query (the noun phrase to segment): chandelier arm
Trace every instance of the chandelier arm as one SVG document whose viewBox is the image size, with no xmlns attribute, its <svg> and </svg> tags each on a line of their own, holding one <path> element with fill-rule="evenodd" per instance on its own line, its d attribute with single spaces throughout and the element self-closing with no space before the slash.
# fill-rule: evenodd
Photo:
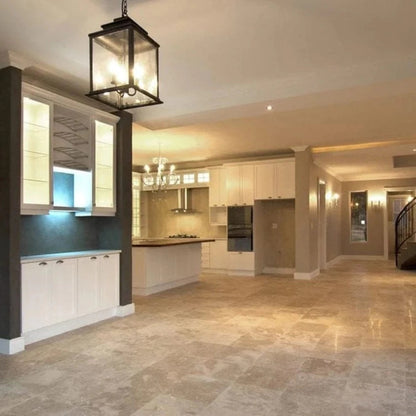
<svg viewBox="0 0 416 416">
<path fill-rule="evenodd" d="M 122 0 L 121 5 L 122 17 L 123 17 L 127 16 L 127 0 Z"/>
</svg>

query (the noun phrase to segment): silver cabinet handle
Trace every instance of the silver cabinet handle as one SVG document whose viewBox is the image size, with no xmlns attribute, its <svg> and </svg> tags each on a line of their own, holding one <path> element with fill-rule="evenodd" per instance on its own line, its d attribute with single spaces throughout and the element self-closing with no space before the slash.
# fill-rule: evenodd
<svg viewBox="0 0 416 416">
<path fill-rule="evenodd" d="M 104 255 L 104 258 L 109 258 L 109 255 Z"/>
<path fill-rule="evenodd" d="M 39 263 L 39 266 L 45 266 L 48 264 L 46 262 L 43 262 Z"/>
<path fill-rule="evenodd" d="M 94 256 L 89 258 L 92 260 L 96 260 L 98 258 Z"/>
<path fill-rule="evenodd" d="M 58 264 L 62 264 L 65 262 L 63 260 L 59 260 L 55 263 Z"/>
</svg>

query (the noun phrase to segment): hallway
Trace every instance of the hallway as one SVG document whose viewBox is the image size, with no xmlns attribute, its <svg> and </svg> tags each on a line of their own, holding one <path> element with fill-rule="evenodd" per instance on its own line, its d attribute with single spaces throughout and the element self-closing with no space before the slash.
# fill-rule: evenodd
<svg viewBox="0 0 416 416">
<path fill-rule="evenodd" d="M 416 415 L 416 272 L 396 270 L 392 261 L 361 261 L 343 260 L 312 281 L 295 281 L 292 277 L 260 276 L 253 278 L 204 275 L 201 282 L 144 298 L 136 297 L 136 313 L 128 318 L 111 320 L 28 346 L 26 352 L 13 356 L 0 356 L 0 415 L 14 416 L 61 415 L 79 416 L 108 415 L 199 415 L 204 416 L 345 415 Z"/>
</svg>

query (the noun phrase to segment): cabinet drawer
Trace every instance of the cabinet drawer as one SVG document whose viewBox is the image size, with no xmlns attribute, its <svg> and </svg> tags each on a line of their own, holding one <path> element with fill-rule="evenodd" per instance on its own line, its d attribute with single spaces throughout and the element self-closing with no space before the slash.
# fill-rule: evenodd
<svg viewBox="0 0 416 416">
<path fill-rule="evenodd" d="M 228 252 L 228 266 L 229 270 L 233 270 L 252 271 L 254 270 L 254 252 Z"/>
</svg>

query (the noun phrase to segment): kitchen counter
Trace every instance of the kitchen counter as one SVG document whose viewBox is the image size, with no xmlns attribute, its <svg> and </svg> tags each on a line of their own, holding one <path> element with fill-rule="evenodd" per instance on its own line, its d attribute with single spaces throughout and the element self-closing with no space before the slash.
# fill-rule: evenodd
<svg viewBox="0 0 416 416">
<path fill-rule="evenodd" d="M 203 238 L 143 238 L 141 239 L 133 239 L 132 244 L 133 247 L 162 247 L 175 245 L 190 244 L 209 242 L 215 241 L 215 239 Z"/>
<path fill-rule="evenodd" d="M 198 281 L 201 270 L 201 247 L 203 242 L 208 242 L 215 241 L 214 239 L 192 238 L 158 238 L 150 239 L 137 239 L 132 241 L 132 259 L 133 283 L 132 287 L 134 295 L 148 295 Z"/>
<path fill-rule="evenodd" d="M 104 254 L 110 254 L 121 253 L 121 250 L 84 250 L 86 251 L 63 252 L 54 253 L 38 255 L 24 256 L 21 257 L 21 264 L 27 263 L 54 260 L 75 258 L 82 257 L 96 256 Z"/>
</svg>

